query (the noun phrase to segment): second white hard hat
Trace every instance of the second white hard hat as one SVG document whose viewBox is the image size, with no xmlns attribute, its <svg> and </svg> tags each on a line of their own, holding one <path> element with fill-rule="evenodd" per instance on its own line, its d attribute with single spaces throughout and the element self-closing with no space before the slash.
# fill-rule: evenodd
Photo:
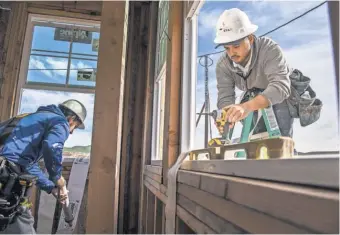
<svg viewBox="0 0 340 235">
<path fill-rule="evenodd" d="M 257 25 L 251 23 L 248 17 L 244 12 L 237 8 L 233 8 L 224 11 L 220 16 L 217 22 L 216 29 L 216 36 L 214 40 L 214 43 L 218 44 L 216 47 L 227 44 L 233 44 L 233 42 L 237 42 L 242 39 L 252 34 L 258 29 Z"/>
</svg>

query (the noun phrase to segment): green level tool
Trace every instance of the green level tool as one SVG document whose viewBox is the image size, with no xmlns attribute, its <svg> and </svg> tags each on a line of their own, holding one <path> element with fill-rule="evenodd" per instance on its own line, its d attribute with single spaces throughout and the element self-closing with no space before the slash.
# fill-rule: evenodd
<svg viewBox="0 0 340 235">
<path fill-rule="evenodd" d="M 258 111 L 258 115 L 257 120 L 253 128 L 253 131 L 258 123 L 261 117 L 262 116 L 264 120 L 265 126 L 270 139 L 271 138 L 280 137 L 281 133 L 276 119 L 275 114 L 272 107 L 267 107 L 269 108 L 262 109 Z M 252 131 L 251 131 L 254 115 L 254 111 L 253 111 L 245 118 L 243 122 L 243 126 L 239 143 L 245 143 L 250 141 L 250 137 L 252 133 Z M 257 92 L 251 91 L 249 91 L 246 95 L 245 100 L 249 100 L 255 97 Z M 236 153 L 236 158 L 244 158 L 245 156 L 245 151 L 240 151 Z M 233 131 L 234 127 L 232 128 L 231 128 L 228 134 L 228 138 L 230 141 L 233 133 Z M 261 112 L 262 115 L 260 115 Z"/>
</svg>

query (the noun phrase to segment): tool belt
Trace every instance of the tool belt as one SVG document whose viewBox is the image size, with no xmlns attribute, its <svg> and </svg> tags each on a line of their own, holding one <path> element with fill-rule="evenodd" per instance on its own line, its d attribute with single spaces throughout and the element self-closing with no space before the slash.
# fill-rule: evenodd
<svg viewBox="0 0 340 235">
<path fill-rule="evenodd" d="M 12 162 L 8 161 L 4 157 L 0 156 L 0 232 L 6 229 L 8 225 L 14 222 L 16 217 L 26 210 L 29 205 L 28 200 L 29 190 L 38 177 L 24 173 L 20 166 Z"/>
</svg>

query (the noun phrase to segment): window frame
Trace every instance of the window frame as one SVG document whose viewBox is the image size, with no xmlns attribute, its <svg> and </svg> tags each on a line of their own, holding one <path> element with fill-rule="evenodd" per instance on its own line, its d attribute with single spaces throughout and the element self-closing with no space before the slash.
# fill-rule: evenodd
<svg viewBox="0 0 340 235">
<path fill-rule="evenodd" d="M 153 84 L 154 88 L 153 94 L 153 103 L 152 126 L 151 151 L 151 165 L 161 166 L 163 158 L 163 151 L 160 150 L 163 149 L 164 140 L 162 130 L 164 130 L 164 112 L 161 112 L 162 108 L 164 111 L 165 104 L 165 90 L 166 89 L 162 90 L 163 85 L 165 89 L 166 83 L 166 70 L 167 62 L 166 60 L 167 56 L 168 30 L 169 7 L 169 2 L 165 0 L 160 0 L 158 7 L 157 41 L 156 48 L 156 61 L 154 69 L 155 73 L 155 79 Z M 164 9 L 168 11 L 165 14 L 163 10 L 160 10 L 164 3 L 168 5 Z M 162 50 L 162 43 L 165 43 L 165 51 Z M 166 42 L 162 42 L 165 37 Z M 161 103 L 163 97 L 164 103 Z M 160 62 L 163 63 L 161 66 Z"/>
<path fill-rule="evenodd" d="M 198 1 L 187 1 L 187 4 L 184 4 L 184 20 L 183 49 L 182 70 L 181 99 L 182 97 L 181 112 L 181 127 L 180 144 L 181 142 L 180 151 L 181 153 L 194 150 L 194 145 L 196 129 L 196 96 L 197 74 L 197 62 L 198 40 L 198 14 L 205 1 L 206 0 L 200 0 Z"/>
<path fill-rule="evenodd" d="M 152 141 L 151 162 L 156 164 L 152 164 L 154 165 L 159 164 L 159 162 L 158 161 L 162 162 L 163 153 L 160 148 L 160 144 L 162 144 L 163 138 L 159 138 L 164 135 L 162 134 L 160 128 L 162 124 L 161 122 L 163 122 L 163 130 L 164 128 L 164 113 L 165 112 L 161 113 L 162 105 L 164 111 L 164 102 L 163 104 L 161 103 L 162 97 L 162 95 L 165 96 L 165 91 L 164 94 L 162 88 L 163 84 L 165 87 L 166 75 L 166 62 L 165 62 L 159 74 L 155 80 L 154 85 L 154 97 L 153 104 L 154 112 L 153 110 L 152 133 Z"/>
<path fill-rule="evenodd" d="M 86 93 L 95 94 L 95 86 L 91 87 L 92 86 L 76 85 L 68 84 L 69 80 L 69 76 L 66 77 L 66 83 L 64 84 L 43 83 L 37 82 L 28 82 L 27 80 L 29 61 L 31 52 L 31 48 L 33 39 L 33 30 L 35 25 L 42 26 L 55 27 L 56 23 L 61 25 L 66 28 L 69 27 L 64 24 L 79 24 L 83 25 L 86 24 L 90 27 L 86 27 L 80 26 L 76 28 L 89 30 L 92 32 L 100 32 L 100 21 L 89 20 L 55 16 L 48 15 L 34 14 L 30 13 L 28 17 L 23 49 L 18 80 L 16 89 L 15 93 L 16 95 L 14 109 L 15 115 L 20 109 L 20 102 L 22 97 L 22 93 L 23 89 L 45 90 L 50 91 L 77 92 L 75 93 Z M 69 69 L 71 57 L 70 48 L 68 54 L 68 64 L 67 73 L 69 73 Z M 98 54 L 97 57 L 97 62 L 98 60 Z"/>
</svg>

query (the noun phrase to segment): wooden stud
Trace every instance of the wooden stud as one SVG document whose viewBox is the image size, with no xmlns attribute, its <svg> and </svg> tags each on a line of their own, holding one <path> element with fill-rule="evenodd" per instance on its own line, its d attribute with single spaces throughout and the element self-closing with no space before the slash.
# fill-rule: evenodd
<svg viewBox="0 0 340 235">
<path fill-rule="evenodd" d="M 168 170 L 176 161 L 179 154 L 180 116 L 180 101 L 181 73 L 182 51 L 182 33 L 183 23 L 182 19 L 183 13 L 183 2 L 179 1 L 169 1 L 169 10 L 168 29 L 169 40 L 167 48 L 166 71 L 165 103 L 164 112 L 166 114 L 164 120 L 163 147 L 163 184 L 167 186 L 167 176 Z"/>
<path fill-rule="evenodd" d="M 151 163 L 151 147 L 152 125 L 152 109 L 153 91 L 154 75 L 154 71 L 155 59 L 154 61 L 156 47 L 155 44 L 157 32 L 157 22 L 158 6 L 158 2 L 151 2 L 150 9 L 150 15 L 148 24 L 149 28 L 147 37 L 148 47 L 147 55 L 146 78 L 145 96 L 144 105 L 144 113 L 143 122 L 144 130 L 143 128 L 142 148 L 142 152 L 140 186 L 139 214 L 138 234 L 144 233 L 143 226 L 145 229 L 146 203 L 146 189 L 144 185 L 144 173 L 146 166 Z M 159 175 L 162 173 L 160 171 Z"/>
<path fill-rule="evenodd" d="M 136 24 L 136 19 L 135 4 L 131 3 L 129 6 L 129 19 L 131 23 L 128 26 L 127 35 L 128 33 L 127 42 L 127 53 L 125 74 L 124 91 L 124 95 L 123 99 L 124 107 L 128 107 L 123 110 L 122 126 L 122 140 L 121 144 L 122 148 L 121 150 L 120 177 L 119 202 L 118 232 L 119 233 L 129 233 L 126 228 L 128 219 L 127 220 L 128 212 L 127 204 L 129 199 L 128 187 L 129 189 L 129 178 L 131 173 L 128 169 L 132 161 L 132 153 L 131 155 L 132 143 L 131 145 L 132 140 L 133 124 L 131 120 L 133 120 L 133 110 L 134 106 L 130 103 L 134 96 L 133 92 L 134 82 L 133 69 L 135 69 L 135 57 L 134 53 L 139 53 L 134 51 L 136 48 L 135 46 L 137 37 L 136 33 L 136 27 L 138 31 L 138 24 Z"/>
<path fill-rule="evenodd" d="M 16 86 L 19 76 L 19 71 L 21 60 L 26 29 L 26 23 L 28 18 L 27 9 L 27 2 L 14 2 L 12 4 L 10 17 L 8 25 L 9 29 L 6 34 L 5 45 L 4 47 L 7 53 L 6 54 L 5 64 L 3 76 L 3 85 L 0 84 L 0 121 L 6 120 L 12 116 L 14 107 L 16 92 L 12 92 L 16 90 Z"/>
<path fill-rule="evenodd" d="M 118 204 L 121 140 L 122 116 L 124 91 L 125 65 L 125 60 L 128 17 L 128 1 L 104 1 L 102 11 L 100 37 L 98 59 L 98 66 L 96 86 L 96 96 L 94 110 L 94 123 L 91 153 L 91 160 L 89 177 L 87 218 L 86 233 L 117 233 L 118 215 Z"/>
<path fill-rule="evenodd" d="M 154 232 L 154 225 L 155 219 L 154 221 L 155 205 L 155 201 L 156 197 L 152 192 L 148 191 L 147 194 L 147 211 L 146 222 L 147 220 L 146 227 L 146 233 L 151 234 L 155 233 Z"/>
<path fill-rule="evenodd" d="M 335 85 L 336 89 L 337 101 L 338 117 L 340 116 L 339 101 L 339 1 L 329 1 L 327 2 L 328 6 L 328 11 L 332 41 L 333 56 L 335 75 Z"/>
<path fill-rule="evenodd" d="M 133 116 L 133 129 L 132 152 L 132 158 L 130 174 L 129 191 L 129 202 L 128 206 L 129 214 L 129 222 L 128 233 L 138 233 L 138 204 L 140 196 L 140 191 L 138 179 L 141 177 L 141 159 L 142 151 L 141 146 L 143 142 L 143 123 L 139 120 L 143 120 L 144 116 L 144 105 L 146 81 L 145 78 L 147 72 L 146 68 L 147 64 L 147 48 L 144 44 L 144 32 L 147 31 L 147 17 L 149 14 L 149 4 L 142 4 L 139 2 L 135 2 L 137 6 L 139 13 L 139 19 L 138 36 L 137 47 L 140 48 L 132 53 L 140 55 L 136 59 L 136 63 L 138 66 L 138 71 L 136 71 L 135 84 L 135 101 L 135 108 Z"/>
<path fill-rule="evenodd" d="M 53 16 L 64 17 L 80 19 L 91 20 L 96 21 L 100 21 L 101 17 L 102 16 L 97 15 L 93 15 L 75 12 L 72 12 L 60 10 L 48 9 L 40 7 L 28 7 L 28 11 L 29 13 L 45 15 Z"/>
<path fill-rule="evenodd" d="M 154 217 L 155 215 L 154 222 L 154 233 L 157 234 L 162 234 L 162 229 L 163 211 L 163 204 L 157 197 L 156 199 L 155 206 L 155 210 Z"/>
</svg>

